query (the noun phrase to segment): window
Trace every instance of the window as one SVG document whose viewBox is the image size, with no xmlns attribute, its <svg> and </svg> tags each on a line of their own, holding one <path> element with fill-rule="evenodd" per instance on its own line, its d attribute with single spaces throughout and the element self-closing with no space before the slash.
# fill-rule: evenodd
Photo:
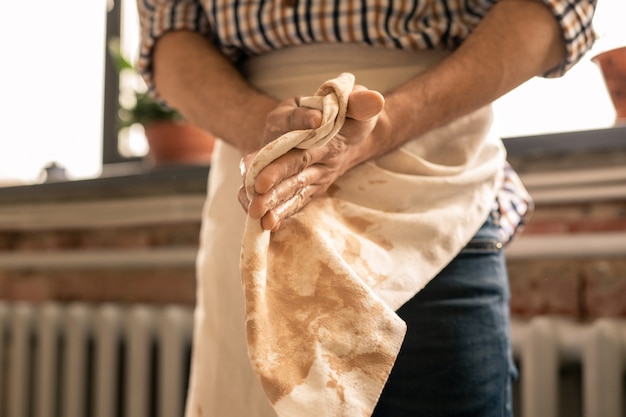
<svg viewBox="0 0 626 417">
<path fill-rule="evenodd" d="M 60 2 L 44 0 L 3 2 L 0 29 L 0 48 L 2 52 L 0 86 L 3 105 L 0 120 L 2 128 L 0 135 L 0 184 L 30 183 L 38 181 L 42 168 L 54 160 L 66 167 L 72 179 L 98 176 L 101 169 L 101 142 L 103 99 L 103 72 L 105 25 L 104 14 L 106 5 L 104 1 L 67 0 Z"/>
<path fill-rule="evenodd" d="M 103 121 L 104 103 L 105 16 L 108 7 L 122 5 L 121 1 L 105 0 L 95 1 L 73 0 L 54 2 L 47 0 L 8 1 L 3 6 L 4 21 L 0 28 L 0 48 L 3 52 L 1 86 L 4 109 L 0 120 L 3 130 L 0 136 L 0 184 L 31 183 L 37 182 L 44 167 L 54 161 L 65 167 L 70 179 L 98 177 L 102 172 L 103 150 L 103 133 L 111 130 L 111 124 Z M 626 44 L 626 32 L 621 21 L 626 14 L 626 3 L 622 0 L 600 0 L 596 17 L 596 27 L 601 37 L 595 49 L 575 68 L 562 79 L 552 80 L 534 79 L 498 101 L 496 105 L 501 133 L 506 137 L 570 130 L 584 130 L 612 126 L 614 113 L 599 71 L 589 59 L 601 50 Z M 129 52 L 133 52 L 137 45 L 136 17 L 132 15 L 135 5 L 134 0 L 125 0 L 121 27 Z M 141 153 L 141 140 L 132 139 L 137 147 L 134 152 Z"/>
<path fill-rule="evenodd" d="M 594 26 L 599 37 L 593 48 L 583 59 L 562 78 L 554 79 L 534 78 L 496 102 L 497 120 L 500 131 L 504 137 L 521 136 L 568 131 L 585 130 L 610 127 L 614 125 L 615 112 L 599 69 L 591 60 L 597 53 L 626 45 L 626 30 L 623 25 L 623 19 L 626 14 L 626 3 L 622 0 L 599 0 L 594 18 Z"/>
</svg>

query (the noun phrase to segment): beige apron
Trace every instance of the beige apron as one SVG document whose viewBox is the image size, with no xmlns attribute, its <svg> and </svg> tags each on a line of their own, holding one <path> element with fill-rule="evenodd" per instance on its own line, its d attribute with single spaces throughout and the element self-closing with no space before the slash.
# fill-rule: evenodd
<svg viewBox="0 0 626 417">
<path fill-rule="evenodd" d="M 255 372 L 250 364 L 245 328 L 246 312 L 238 267 L 245 216 L 235 197 L 242 182 L 238 166 L 241 154 L 230 146 L 218 141 L 210 174 L 208 196 L 203 215 L 201 245 L 198 257 L 198 282 L 192 371 L 186 416 L 271 417 L 370 416 L 404 335 L 404 324 L 393 312 L 425 286 L 460 250 L 483 223 L 494 202 L 505 157 L 501 141 L 490 132 L 492 116 L 489 106 L 411 142 L 382 158 L 351 170 L 338 180 L 332 194 L 318 199 L 284 224 L 280 231 L 271 235 L 267 255 L 267 281 L 260 316 L 256 305 L 248 311 L 248 329 L 255 333 L 248 340 Z M 280 50 L 251 60 L 244 69 L 250 82 L 275 98 L 313 94 L 321 83 L 345 71 L 355 75 L 357 83 L 384 93 L 446 56 L 440 52 L 411 53 L 402 51 L 342 45 L 317 45 Z"/>
</svg>

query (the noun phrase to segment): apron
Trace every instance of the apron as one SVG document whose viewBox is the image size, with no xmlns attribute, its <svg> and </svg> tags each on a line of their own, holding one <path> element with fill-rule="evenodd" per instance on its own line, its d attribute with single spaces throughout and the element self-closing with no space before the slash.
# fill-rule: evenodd
<svg viewBox="0 0 626 417">
<path fill-rule="evenodd" d="M 264 302 L 263 331 L 251 339 L 246 337 L 246 319 L 250 328 L 251 307 L 246 310 L 239 265 L 246 216 L 236 198 L 242 181 L 239 169 L 240 152 L 224 142 L 218 140 L 211 165 L 207 199 L 203 212 L 200 250 L 197 259 L 198 280 L 191 373 L 186 416 L 286 417 L 333 416 L 370 416 L 406 330 L 395 312 L 457 255 L 486 219 L 493 206 L 505 159 L 505 150 L 499 138 L 491 132 L 492 110 L 486 107 L 416 139 L 380 158 L 351 169 L 334 184 L 333 193 L 316 199 L 271 236 L 268 249 L 267 296 Z M 322 83 L 344 71 L 354 74 L 357 83 L 385 93 L 447 56 L 443 51 L 410 52 L 350 45 L 331 44 L 288 48 L 250 59 L 241 70 L 253 86 L 278 99 L 313 94 Z M 317 307 L 315 318 L 309 315 Z"/>
</svg>

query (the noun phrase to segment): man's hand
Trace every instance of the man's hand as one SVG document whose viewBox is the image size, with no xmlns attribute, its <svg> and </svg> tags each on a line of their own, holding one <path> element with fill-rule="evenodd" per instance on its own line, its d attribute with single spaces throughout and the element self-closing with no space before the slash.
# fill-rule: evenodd
<svg viewBox="0 0 626 417">
<path fill-rule="evenodd" d="M 325 145 L 304 150 L 294 149 L 276 160 L 261 171 L 256 180 L 255 187 L 256 195 L 249 201 L 243 186 L 239 191 L 239 200 L 252 218 L 260 219 L 263 229 L 275 231 L 279 228 L 283 220 L 299 211 L 314 198 L 324 193 L 336 179 L 352 167 L 351 161 L 359 158 L 349 157 L 350 152 L 355 152 L 356 146 L 372 133 L 384 106 L 384 99 L 381 94 L 357 85 L 349 96 L 346 121 L 339 134 Z M 298 107 L 298 98 L 291 98 L 280 103 L 266 118 L 265 143 L 269 143 L 288 131 L 311 129 L 320 126 L 322 116 L 320 111 L 304 107 Z M 244 176 L 255 155 L 253 152 L 242 159 L 242 172 Z"/>
</svg>

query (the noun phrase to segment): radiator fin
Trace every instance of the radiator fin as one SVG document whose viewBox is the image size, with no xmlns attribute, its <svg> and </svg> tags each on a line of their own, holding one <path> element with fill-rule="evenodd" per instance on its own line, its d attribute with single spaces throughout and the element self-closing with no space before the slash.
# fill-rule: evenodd
<svg viewBox="0 0 626 417">
<path fill-rule="evenodd" d="M 146 417 L 150 416 L 165 417 L 182 415 L 187 384 L 191 345 L 192 321 L 192 309 L 185 306 L 156 307 L 141 305 L 124 306 L 111 304 L 89 305 L 80 303 L 64 304 L 52 304 L 0 303 L 0 417 Z"/>
<path fill-rule="evenodd" d="M 184 306 L 119 305 L 115 304 L 90 305 L 81 303 L 55 304 L 0 303 L 0 417 L 177 417 L 182 415 L 189 372 L 193 318 L 192 308 Z M 527 321 L 514 321 L 512 327 L 514 357 L 520 369 L 520 379 L 516 383 L 516 417 L 625 417 L 626 320 L 600 319 L 590 323 L 580 323 L 553 317 L 537 317 Z"/>
<path fill-rule="evenodd" d="M 588 323 L 580 323 L 561 318 L 551 317 L 537 317 L 525 322 L 514 321 L 512 328 L 514 356 L 520 367 L 519 412 L 515 414 L 522 417 L 626 417 L 624 404 L 625 390 L 624 386 L 626 355 L 626 321 L 622 320 L 604 318 Z M 573 391 L 563 376 L 563 370 L 573 365 L 580 367 L 580 387 Z"/>
</svg>

